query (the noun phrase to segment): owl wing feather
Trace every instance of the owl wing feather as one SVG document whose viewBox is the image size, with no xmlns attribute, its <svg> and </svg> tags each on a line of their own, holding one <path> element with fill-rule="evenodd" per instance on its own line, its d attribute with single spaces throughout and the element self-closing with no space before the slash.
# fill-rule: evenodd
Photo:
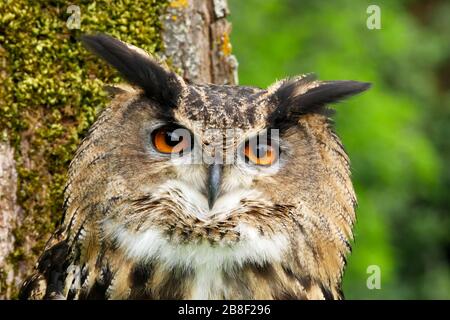
<svg viewBox="0 0 450 320">
<path fill-rule="evenodd" d="M 49 242 L 52 246 L 45 250 L 41 256 L 36 267 L 35 273 L 30 276 L 24 283 L 19 294 L 19 299 L 29 299 L 33 300 L 46 299 L 58 300 L 59 299 L 66 299 L 63 295 L 65 278 L 66 278 L 66 266 L 70 263 L 68 255 L 69 246 L 65 240 L 59 241 L 52 237 Z"/>
</svg>

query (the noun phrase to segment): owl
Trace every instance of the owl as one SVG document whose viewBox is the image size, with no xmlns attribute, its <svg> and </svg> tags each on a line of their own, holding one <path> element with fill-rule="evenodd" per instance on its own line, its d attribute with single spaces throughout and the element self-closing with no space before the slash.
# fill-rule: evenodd
<svg viewBox="0 0 450 320">
<path fill-rule="evenodd" d="M 340 140 L 333 130 L 328 105 L 368 89 L 371 84 L 354 81 L 319 81 L 311 74 L 281 80 L 265 89 L 255 87 L 190 83 L 161 65 L 142 50 L 106 35 L 96 34 L 82 37 L 85 46 L 113 66 L 130 83 L 112 88 L 113 97 L 109 106 L 102 111 L 78 149 L 69 169 L 65 192 L 62 222 L 47 244 L 34 273 L 22 286 L 20 297 L 27 299 L 342 299 L 341 280 L 349 252 L 355 215 L 356 198 L 350 177 L 349 159 Z"/>
</svg>

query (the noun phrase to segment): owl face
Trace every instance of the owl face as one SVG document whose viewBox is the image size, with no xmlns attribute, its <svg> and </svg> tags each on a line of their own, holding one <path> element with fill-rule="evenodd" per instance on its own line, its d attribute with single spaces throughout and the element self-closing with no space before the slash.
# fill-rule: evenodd
<svg viewBox="0 0 450 320">
<path fill-rule="evenodd" d="M 282 282 L 301 273 L 312 287 L 313 279 L 324 279 L 329 293 L 336 294 L 349 244 L 354 216 L 355 197 L 349 176 L 349 162 L 341 143 L 329 126 L 327 104 L 367 89 L 368 84 L 352 81 L 318 81 L 311 74 L 281 81 L 266 89 L 238 86 L 191 84 L 158 65 L 141 50 L 104 35 L 84 36 L 86 46 L 113 65 L 134 87 L 117 87 L 111 105 L 103 111 L 80 147 L 71 165 L 66 192 L 64 230 L 70 242 L 82 241 L 87 244 L 80 255 L 87 261 L 98 258 L 97 247 L 121 257 L 121 261 L 134 261 L 151 264 L 156 262 L 161 270 L 182 270 L 192 276 L 188 297 L 224 297 L 227 286 L 229 275 L 270 265 Z"/>
<path fill-rule="evenodd" d="M 102 227 L 107 238 L 118 241 L 132 258 L 151 259 L 160 255 L 163 250 L 169 253 L 166 262 L 171 265 L 191 265 L 189 259 L 195 250 L 186 248 L 203 248 L 210 253 L 198 256 L 204 265 L 208 261 L 231 267 L 248 259 L 266 259 L 270 256 L 278 256 L 287 243 L 282 224 L 276 226 L 273 222 L 277 219 L 281 221 L 288 218 L 290 203 L 284 202 L 283 207 L 273 201 L 269 185 L 281 183 L 273 180 L 280 168 L 286 165 L 284 158 L 290 154 L 289 141 L 280 140 L 277 129 L 269 127 L 266 114 L 273 106 L 268 91 L 254 88 L 205 85 L 186 85 L 183 89 L 177 107 L 164 114 L 160 105 L 133 89 L 119 93 L 120 104 L 100 116 L 102 126 L 95 129 L 108 131 L 108 135 L 99 135 L 96 145 L 103 144 L 111 151 L 102 151 L 103 157 L 95 166 L 106 166 L 106 172 L 101 181 L 95 178 L 95 184 L 105 189 L 102 193 L 115 200 L 113 206 L 107 205 L 107 213 L 102 219 Z M 113 122 L 101 119 L 109 112 L 114 113 Z M 85 169 L 92 170 L 92 177 L 102 170 L 91 165 Z M 269 226 L 265 220 L 270 217 L 272 221 Z M 258 238 L 258 248 L 253 242 Z M 237 246 L 245 248 L 240 253 Z"/>
</svg>

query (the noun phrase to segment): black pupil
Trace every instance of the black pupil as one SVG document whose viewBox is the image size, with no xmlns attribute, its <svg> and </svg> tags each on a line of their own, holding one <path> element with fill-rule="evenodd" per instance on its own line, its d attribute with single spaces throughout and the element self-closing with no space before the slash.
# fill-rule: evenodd
<svg viewBox="0 0 450 320">
<path fill-rule="evenodd" d="M 184 138 L 173 131 L 166 131 L 165 134 L 165 141 L 168 146 L 174 147 L 180 143 L 181 143 L 183 139 Z"/>
</svg>

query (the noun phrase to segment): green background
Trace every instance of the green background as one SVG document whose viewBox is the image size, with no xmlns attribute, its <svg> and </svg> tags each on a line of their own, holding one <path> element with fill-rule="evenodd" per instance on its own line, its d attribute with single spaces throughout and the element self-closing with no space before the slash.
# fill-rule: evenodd
<svg viewBox="0 0 450 320">
<path fill-rule="evenodd" d="M 450 174 L 448 168 L 450 157 L 450 1 L 363 1 L 229 0 L 233 30 L 232 37 L 233 51 L 239 62 L 240 83 L 265 87 L 278 78 L 314 71 L 321 80 L 356 80 L 373 82 L 372 90 L 336 106 L 336 126 L 352 161 L 353 178 L 359 202 L 354 246 L 344 280 L 344 292 L 347 299 L 409 298 L 424 299 L 450 299 L 449 242 Z M 369 14 L 365 11 L 373 3 L 381 8 L 381 30 L 369 30 L 365 24 Z M 368 290 L 366 283 L 368 277 L 367 268 L 372 265 L 379 266 L 381 273 L 381 289 Z"/>
</svg>

